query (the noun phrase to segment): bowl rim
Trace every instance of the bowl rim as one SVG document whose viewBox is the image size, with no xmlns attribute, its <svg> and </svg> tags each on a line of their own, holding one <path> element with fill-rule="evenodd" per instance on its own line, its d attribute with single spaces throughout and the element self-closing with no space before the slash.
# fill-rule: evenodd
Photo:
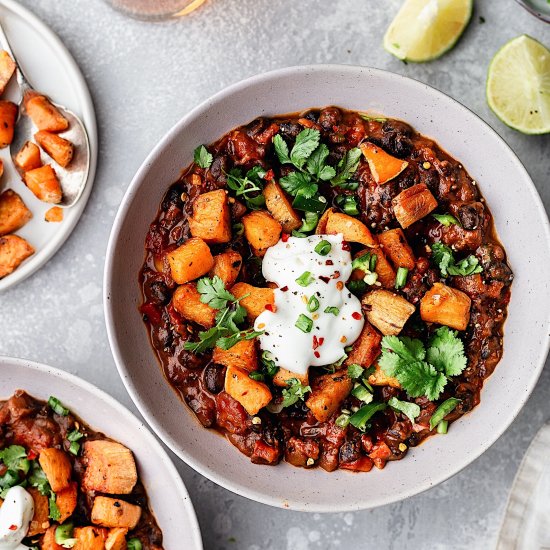
<svg viewBox="0 0 550 550">
<path fill-rule="evenodd" d="M 471 456 L 463 458 L 455 467 L 442 473 L 436 473 L 429 482 L 425 482 L 422 486 L 403 490 L 399 496 L 381 495 L 370 503 L 354 502 L 336 507 L 328 503 L 306 503 L 288 497 L 284 502 L 253 487 L 243 487 L 192 457 L 163 427 L 140 396 L 132 381 L 131 370 L 124 364 L 122 351 L 116 337 L 112 295 L 113 268 L 115 247 L 128 211 L 151 164 L 170 142 L 191 120 L 201 116 L 218 102 L 226 97 L 240 92 L 248 87 L 267 81 L 275 81 L 280 78 L 298 73 L 325 72 L 332 74 L 345 72 L 353 74 L 359 71 L 367 71 L 374 75 L 407 82 L 422 92 L 429 90 L 438 100 L 451 101 L 457 109 L 468 112 L 505 148 L 519 171 L 523 173 L 526 186 L 541 217 L 546 242 L 550 242 L 550 223 L 541 198 L 529 174 L 513 150 L 493 128 L 473 111 L 452 97 L 419 80 L 381 69 L 366 66 L 341 64 L 315 64 L 285 67 L 269 71 L 243 79 L 224 88 L 198 104 L 186 114 L 168 131 L 147 156 L 135 174 L 121 202 L 112 227 L 106 252 L 103 292 L 105 321 L 111 350 L 120 375 L 131 398 L 142 415 L 161 440 L 181 459 L 199 473 L 221 486 L 243 497 L 276 507 L 289 508 L 296 511 L 328 513 L 370 509 L 400 501 L 421 493 L 451 478 L 473 462 L 489 449 L 511 425 L 529 398 L 540 376 L 550 349 L 550 308 L 546 316 L 545 324 L 548 328 L 545 339 L 540 345 L 537 364 L 533 368 L 532 377 L 526 390 L 510 408 L 512 415 Z"/>
<path fill-rule="evenodd" d="M 550 14 L 545 13 L 537 9 L 529 4 L 523 0 L 516 0 L 516 2 L 531 14 L 541 21 L 545 23 L 550 24 Z"/>
<path fill-rule="evenodd" d="M 193 537 L 197 550 L 203 550 L 201 531 L 192 501 L 185 485 L 172 460 L 162 445 L 151 432 L 147 422 L 141 420 L 133 413 L 113 397 L 93 384 L 67 371 L 41 363 L 21 358 L 4 355 L 0 355 L 0 366 L 5 364 L 19 367 L 27 370 L 36 371 L 51 377 L 58 378 L 83 389 L 115 410 L 124 421 L 133 425 L 144 437 L 147 449 L 154 447 L 170 477 L 174 484 L 174 489 L 182 498 L 185 503 L 185 511 L 193 530 Z M 94 423 L 88 419 L 82 419 L 94 429 Z M 157 517 L 153 509 L 153 516 Z M 167 528 L 164 526 L 163 531 Z"/>
</svg>

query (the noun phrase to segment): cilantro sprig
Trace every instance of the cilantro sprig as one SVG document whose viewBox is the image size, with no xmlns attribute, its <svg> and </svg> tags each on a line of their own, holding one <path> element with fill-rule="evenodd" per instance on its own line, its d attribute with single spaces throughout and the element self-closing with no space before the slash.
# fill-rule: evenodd
<svg viewBox="0 0 550 550">
<path fill-rule="evenodd" d="M 242 198 L 246 203 L 249 209 L 256 210 L 262 207 L 265 203 L 265 198 L 262 192 L 264 187 L 264 179 L 267 173 L 265 169 L 260 166 L 256 166 L 248 170 L 243 176 L 243 171 L 238 168 L 233 168 L 226 174 L 227 180 L 227 185 L 231 190 L 235 191 L 235 195 Z"/>
<path fill-rule="evenodd" d="M 471 255 L 457 262 L 454 257 L 452 249 L 440 242 L 436 242 L 431 245 L 432 251 L 432 260 L 440 269 L 442 276 L 447 277 L 448 275 L 455 276 L 466 276 L 482 272 L 483 270 L 477 257 Z"/>
<path fill-rule="evenodd" d="M 306 393 L 311 392 L 311 387 L 308 385 L 302 385 L 300 381 L 296 378 L 292 378 L 287 381 L 287 387 L 282 390 L 282 394 L 283 398 L 282 404 L 283 408 L 291 406 L 300 400 L 304 400 Z"/>
<path fill-rule="evenodd" d="M 242 340 L 249 340 L 259 336 L 263 332 L 256 331 L 252 328 L 244 330 L 237 326 L 244 322 L 246 315 L 246 310 L 239 303 L 245 296 L 238 299 L 225 288 L 223 282 L 217 275 L 212 278 L 204 277 L 198 280 L 197 287 L 202 302 L 217 310 L 215 326 L 206 331 L 199 332 L 199 342 L 186 342 L 183 348 L 194 353 L 201 353 L 215 346 L 227 350 Z"/>
<path fill-rule="evenodd" d="M 210 167 L 213 161 L 213 156 L 208 151 L 204 145 L 201 145 L 194 150 L 194 161 L 200 168 L 206 169 Z"/>
<path fill-rule="evenodd" d="M 426 348 L 420 340 L 407 337 L 385 336 L 382 341 L 382 354 L 379 360 L 379 365 L 387 376 L 395 377 L 411 397 L 418 397 L 424 395 L 431 401 L 438 399 L 448 381 L 448 377 L 459 375 L 466 368 L 467 360 L 465 355 L 463 342 L 457 337 L 457 332 L 443 326 L 436 330 Z"/>
</svg>

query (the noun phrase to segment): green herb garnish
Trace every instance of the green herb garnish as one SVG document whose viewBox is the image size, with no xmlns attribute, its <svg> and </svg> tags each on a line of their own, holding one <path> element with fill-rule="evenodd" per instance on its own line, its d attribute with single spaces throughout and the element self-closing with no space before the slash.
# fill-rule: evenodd
<svg viewBox="0 0 550 550">
<path fill-rule="evenodd" d="M 315 279 L 311 273 L 312 272 L 306 271 L 294 281 L 298 284 L 303 287 L 306 287 L 310 285 Z"/>
<path fill-rule="evenodd" d="M 335 199 L 336 204 L 347 214 L 351 216 L 355 216 L 359 214 L 358 202 L 355 196 L 351 195 L 338 195 Z"/>
<path fill-rule="evenodd" d="M 65 548 L 72 548 L 75 544 L 77 540 L 73 535 L 74 527 L 72 523 L 68 523 L 66 524 L 60 525 L 56 528 L 55 533 L 55 543 Z"/>
<path fill-rule="evenodd" d="M 234 191 L 236 196 L 243 198 L 249 209 L 256 210 L 262 207 L 265 203 L 265 198 L 262 193 L 264 185 L 263 179 L 267 172 L 262 166 L 255 166 L 244 175 L 242 171 L 238 168 L 233 168 L 227 175 L 227 186 Z"/>
<path fill-rule="evenodd" d="M 140 540 L 136 538 L 132 538 L 127 541 L 127 550 L 142 550 L 143 548 L 142 544 Z"/>
<path fill-rule="evenodd" d="M 349 364 L 347 371 L 348 377 L 352 379 L 356 379 L 360 378 L 363 374 L 365 369 L 359 365 L 357 364 L 351 364 L 350 366 Z"/>
<path fill-rule="evenodd" d="M 439 268 L 443 277 L 450 275 L 455 276 L 466 276 L 482 272 L 483 270 L 481 265 L 479 265 L 479 261 L 473 254 L 457 262 L 454 257 L 452 249 L 440 242 L 436 242 L 432 244 L 432 260 Z"/>
<path fill-rule="evenodd" d="M 314 250 L 318 255 L 324 256 L 328 255 L 331 250 L 332 246 L 330 242 L 326 240 L 322 240 L 315 246 Z"/>
<path fill-rule="evenodd" d="M 84 437 L 84 434 L 75 429 L 67 435 L 67 439 L 70 443 L 69 451 L 74 455 L 77 456 L 79 452 L 80 448 L 80 443 L 77 442 Z"/>
<path fill-rule="evenodd" d="M 307 310 L 312 313 L 318 310 L 320 306 L 320 303 L 318 299 L 315 295 L 312 295 L 309 299 L 307 305 Z"/>
<path fill-rule="evenodd" d="M 66 416 L 70 413 L 69 409 L 65 408 L 60 401 L 56 397 L 52 396 L 50 396 L 48 400 L 48 404 L 53 411 L 57 414 L 61 416 Z"/>
<path fill-rule="evenodd" d="M 330 306 L 325 308 L 324 313 L 334 314 L 332 315 L 337 316 L 338 316 L 340 312 L 339 308 L 334 306 Z"/>
<path fill-rule="evenodd" d="M 0 461 L 2 461 L 8 470 L 21 471 L 25 474 L 28 473 L 30 466 L 30 462 L 27 458 L 27 453 L 24 447 L 17 445 L 11 445 L 0 451 Z"/>
<path fill-rule="evenodd" d="M 360 160 L 362 154 L 360 148 L 353 148 L 348 150 L 338 164 L 338 174 L 330 180 L 332 185 L 341 187 L 345 184 L 349 185 L 348 180 L 356 173 Z"/>
<path fill-rule="evenodd" d="M 303 314 L 300 314 L 295 324 L 295 326 L 303 332 L 305 333 L 309 333 L 312 329 L 313 325 L 313 321 L 310 318 Z"/>
<path fill-rule="evenodd" d="M 201 145 L 194 150 L 194 162 L 200 167 L 204 169 L 208 169 L 211 165 L 213 161 L 213 156 L 208 151 L 204 145 Z"/>
<path fill-rule="evenodd" d="M 352 395 L 361 401 L 365 403 L 371 403 L 373 399 L 373 394 L 364 386 L 360 384 L 356 384 L 352 390 L 350 395 Z"/>
<path fill-rule="evenodd" d="M 406 285 L 408 273 L 408 269 L 403 267 L 399 267 L 396 274 L 395 284 L 395 288 L 397 289 L 401 289 L 402 288 Z"/>
<path fill-rule="evenodd" d="M 336 418 L 335 423 L 338 427 L 343 428 L 347 427 L 350 421 L 350 417 L 348 414 L 342 413 Z"/>
<path fill-rule="evenodd" d="M 449 398 L 439 405 L 435 411 L 430 419 L 430 429 L 432 430 L 442 422 L 446 416 L 452 412 L 461 401 L 460 399 L 454 398 Z"/>
<path fill-rule="evenodd" d="M 433 219 L 434 218 L 440 223 L 445 226 L 449 226 L 453 224 L 461 226 L 460 225 L 460 224 L 456 218 L 453 215 L 449 214 L 432 214 Z"/>
<path fill-rule="evenodd" d="M 302 220 L 302 226 L 296 231 L 292 232 L 293 236 L 300 237 L 305 237 L 307 233 L 314 231 L 319 221 L 319 217 L 316 212 L 312 212 L 306 211 L 305 214 L 305 219 Z"/>
<path fill-rule="evenodd" d="M 308 385 L 302 385 L 297 378 L 292 378 L 287 381 L 287 387 L 282 390 L 283 399 L 282 404 L 283 407 L 287 407 L 292 405 L 301 400 L 303 401 L 306 393 L 311 392 L 311 387 Z"/>
<path fill-rule="evenodd" d="M 56 502 L 56 494 L 52 491 L 50 491 L 49 498 L 48 497 L 49 507 L 49 513 L 48 517 L 54 521 L 58 521 L 61 517 L 61 513 L 58 506 Z"/>
<path fill-rule="evenodd" d="M 394 410 L 402 413 L 406 415 L 413 424 L 416 418 L 420 415 L 421 410 L 419 405 L 411 402 L 399 400 L 395 397 L 393 397 L 388 401 L 388 405 Z"/>
<path fill-rule="evenodd" d="M 350 422 L 353 426 L 362 431 L 365 431 L 368 422 L 375 413 L 381 411 L 385 410 L 387 406 L 386 403 L 368 403 L 362 407 L 350 417 Z"/>
</svg>

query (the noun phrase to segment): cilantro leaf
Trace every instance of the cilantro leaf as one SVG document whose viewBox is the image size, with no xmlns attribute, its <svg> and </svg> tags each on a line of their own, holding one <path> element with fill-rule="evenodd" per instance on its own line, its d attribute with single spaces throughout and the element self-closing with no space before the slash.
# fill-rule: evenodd
<svg viewBox="0 0 550 550">
<path fill-rule="evenodd" d="M 291 195 L 294 196 L 300 195 L 306 198 L 311 198 L 318 192 L 318 185 L 312 181 L 309 174 L 298 172 L 292 172 L 281 178 L 279 182 L 282 188 Z"/>
<path fill-rule="evenodd" d="M 273 138 L 273 143 L 278 159 L 281 164 L 287 164 L 291 163 L 288 146 L 284 140 L 281 135 L 277 134 Z"/>
<path fill-rule="evenodd" d="M 300 400 L 304 400 L 305 395 L 307 392 L 311 392 L 311 387 L 308 385 L 302 385 L 297 378 L 292 378 L 287 381 L 287 388 L 283 389 L 282 392 L 283 397 L 282 406 L 285 407 L 291 406 Z"/>
<path fill-rule="evenodd" d="M 354 379 L 360 378 L 362 376 L 365 369 L 359 365 L 357 364 L 352 364 L 348 366 L 347 373 L 349 377 L 349 378 Z"/>
<path fill-rule="evenodd" d="M 216 276 L 211 279 L 205 276 L 197 281 L 197 290 L 200 294 L 200 301 L 215 309 L 221 309 L 226 307 L 228 301 L 234 301 L 235 297 L 231 293 L 226 290 L 223 282 L 220 277 Z"/>
<path fill-rule="evenodd" d="M 201 145 L 194 150 L 194 162 L 200 167 L 204 169 L 208 169 L 211 165 L 213 161 L 213 156 L 208 151 L 204 145 Z"/>
<path fill-rule="evenodd" d="M 48 495 L 51 490 L 50 486 L 45 473 L 37 462 L 33 460 L 32 465 L 32 470 L 28 480 L 32 487 L 37 488 L 41 494 L 45 496 Z"/>
<path fill-rule="evenodd" d="M 255 331 L 252 329 L 248 329 L 248 330 L 240 332 L 235 333 L 228 337 L 221 337 L 216 341 L 216 345 L 222 349 L 227 350 L 235 345 L 242 340 L 250 340 L 264 333 L 261 331 Z"/>
<path fill-rule="evenodd" d="M 353 148 L 348 150 L 338 164 L 338 174 L 331 179 L 331 184 L 334 186 L 340 186 L 346 183 L 357 170 L 360 160 L 362 154 L 360 148 Z"/>
<path fill-rule="evenodd" d="M 399 370 L 396 376 L 400 383 L 411 397 L 418 397 L 425 395 L 428 399 L 432 401 L 437 399 L 443 390 L 447 382 L 447 378 L 444 374 L 439 372 L 431 365 L 423 361 L 418 361 L 413 363 L 409 363 L 406 367 Z"/>
<path fill-rule="evenodd" d="M 382 341 L 382 350 L 388 350 L 399 356 L 401 359 L 412 362 L 417 361 L 423 361 L 425 357 L 425 351 L 423 343 L 420 340 L 407 337 L 385 336 Z"/>
<path fill-rule="evenodd" d="M 388 405 L 393 409 L 406 415 L 413 424 L 416 418 L 420 415 L 421 410 L 420 406 L 414 403 L 406 401 L 399 400 L 395 397 L 393 397 L 388 401 Z"/>
<path fill-rule="evenodd" d="M 208 349 L 213 348 L 220 337 L 220 329 L 216 326 L 211 328 L 206 331 L 200 331 L 198 335 L 200 339 L 196 342 L 187 341 L 184 345 L 184 349 L 193 353 L 198 354 L 202 353 Z"/>
<path fill-rule="evenodd" d="M 52 491 L 50 491 L 49 500 L 49 513 L 48 517 L 54 521 L 58 521 L 61 517 L 61 513 L 56 501 L 56 494 Z"/>
<path fill-rule="evenodd" d="M 432 260 L 439 268 L 443 277 L 450 275 L 466 276 L 482 272 L 483 270 L 478 260 L 475 256 L 471 255 L 461 260 L 457 263 L 454 257 L 452 249 L 440 242 L 436 242 L 432 244 Z"/>
<path fill-rule="evenodd" d="M 233 168 L 226 174 L 227 178 L 227 185 L 231 190 L 235 191 L 235 195 L 244 199 L 248 207 L 253 210 L 257 209 L 265 204 L 265 198 L 262 192 L 264 185 L 263 179 L 267 173 L 263 167 L 259 166 L 255 166 L 248 171 L 244 177 L 243 172 L 238 168 Z"/>
<path fill-rule="evenodd" d="M 319 145 L 320 137 L 320 132 L 314 129 L 306 128 L 297 135 L 295 143 L 290 153 L 290 160 L 297 168 L 302 168 L 309 157 Z"/>
<path fill-rule="evenodd" d="M 26 474 L 29 471 L 30 463 L 27 457 L 26 451 L 23 446 L 15 445 L 11 445 L 0 451 L 0 459 L 9 470 L 22 471 Z"/>
<path fill-rule="evenodd" d="M 457 331 L 454 331 L 445 326 L 441 326 L 434 334 L 429 343 L 426 357 L 428 362 L 432 364 L 437 370 L 444 373 L 448 376 L 457 376 L 466 368 L 467 362 L 467 358 L 464 352 L 464 345 L 461 339 L 457 335 Z"/>
<path fill-rule="evenodd" d="M 326 160 L 329 155 L 329 148 L 324 144 L 320 144 L 308 159 L 307 162 L 306 167 L 309 173 L 321 180 L 328 181 L 336 175 L 336 172 L 333 167 L 326 165 Z"/>
</svg>

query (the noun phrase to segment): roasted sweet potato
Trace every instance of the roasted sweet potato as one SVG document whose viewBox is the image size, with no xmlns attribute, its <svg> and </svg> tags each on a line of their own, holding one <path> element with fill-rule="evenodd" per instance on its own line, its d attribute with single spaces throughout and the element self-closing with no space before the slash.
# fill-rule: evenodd
<svg viewBox="0 0 550 550">
<path fill-rule="evenodd" d="M 273 307 L 275 302 L 274 293 L 271 288 L 258 288 L 246 283 L 239 282 L 234 285 L 230 291 L 236 298 L 240 298 L 246 295 L 247 296 L 241 299 L 240 303 L 247 312 L 248 321 L 253 321 L 265 310 L 267 305 Z"/>
<path fill-rule="evenodd" d="M 242 340 L 227 350 L 224 350 L 218 347 L 214 348 L 212 359 L 214 362 L 225 366 L 239 368 L 248 372 L 256 370 L 258 365 L 256 344 L 255 340 Z"/>
<path fill-rule="evenodd" d="M 59 223 L 63 221 L 64 213 L 63 208 L 55 206 L 48 210 L 45 214 L 45 221 L 53 223 Z"/>
<path fill-rule="evenodd" d="M 435 283 L 431 289 L 424 296 L 420 302 L 420 311 L 421 317 L 424 321 L 448 326 L 457 330 L 465 330 L 469 322 L 470 314 L 471 300 L 468 295 L 459 290 L 440 283 Z"/>
<path fill-rule="evenodd" d="M 0 148 L 6 148 L 13 141 L 15 122 L 17 118 L 18 108 L 16 104 L 10 101 L 4 100 L 0 100 Z"/>
<path fill-rule="evenodd" d="M 105 550 L 126 550 L 127 548 L 126 540 L 127 528 L 114 528 L 110 529 L 105 542 Z"/>
<path fill-rule="evenodd" d="M 101 496 L 97 496 L 94 501 L 91 513 L 91 519 L 92 523 L 105 527 L 115 528 L 116 527 L 134 529 L 139 521 L 142 512 L 141 507 L 127 502 L 123 500 Z"/>
<path fill-rule="evenodd" d="M 205 242 L 210 244 L 219 243 L 228 243 L 231 239 L 231 223 L 227 192 L 221 189 L 219 189 L 199 195 L 193 204 L 193 216 L 188 219 L 191 236 L 200 238 Z"/>
<path fill-rule="evenodd" d="M 403 232 L 400 228 L 389 230 L 378 235 L 379 242 L 387 256 L 396 268 L 402 267 L 411 270 L 415 268 L 415 257 L 413 252 L 407 241 Z"/>
<path fill-rule="evenodd" d="M 62 198 L 62 191 L 61 186 L 54 169 L 49 165 L 44 165 L 44 166 L 25 172 L 23 179 L 28 188 L 32 191 L 37 198 L 45 202 L 56 204 L 61 202 Z"/>
<path fill-rule="evenodd" d="M 34 142 L 27 141 L 15 157 L 15 163 L 24 173 L 42 166 L 40 150 L 38 146 Z"/>
<path fill-rule="evenodd" d="M 34 513 L 29 527 L 28 536 L 36 536 L 34 535 L 45 533 L 50 525 L 49 516 L 49 506 L 48 497 L 42 494 L 35 488 L 26 488 L 33 499 L 34 505 Z"/>
<path fill-rule="evenodd" d="M 32 217 L 32 213 L 26 206 L 20 196 L 15 191 L 8 189 L 0 194 L 0 236 L 8 234 L 16 231 L 25 225 Z"/>
<path fill-rule="evenodd" d="M 195 283 L 187 283 L 178 287 L 174 293 L 172 300 L 172 304 L 178 313 L 188 320 L 196 323 L 206 328 L 210 328 L 214 326 L 215 322 L 215 318 L 217 311 L 201 301 L 199 292 L 197 291 Z"/>
<path fill-rule="evenodd" d="M 382 249 L 378 246 L 376 247 L 362 250 L 355 255 L 356 259 L 367 254 L 371 254 L 376 255 L 376 262 L 375 271 L 378 276 L 377 281 L 385 288 L 394 288 L 395 285 L 396 273 L 392 266 L 388 261 Z M 357 268 L 352 271 L 352 279 L 363 279 L 366 274 L 364 270 Z"/>
<path fill-rule="evenodd" d="M 401 173 L 408 166 L 408 162 L 397 158 L 389 154 L 381 148 L 370 142 L 365 142 L 360 147 L 362 152 L 368 163 L 372 176 L 376 183 L 383 184 L 393 179 Z"/>
<path fill-rule="evenodd" d="M 317 378 L 313 384 L 312 391 L 306 401 L 306 405 L 312 412 L 316 419 L 320 422 L 325 422 L 337 411 L 342 402 L 350 392 L 353 385 L 352 381 L 347 375 L 346 368 L 334 373 L 322 375 Z"/>
<path fill-rule="evenodd" d="M 42 149 L 56 162 L 63 167 L 67 167 L 70 163 L 73 157 L 74 151 L 74 145 L 68 140 L 48 131 L 41 130 L 34 135 L 35 139 Z"/>
<path fill-rule="evenodd" d="M 396 335 L 400 333 L 406 322 L 415 310 L 415 306 L 410 303 L 404 298 L 387 290 L 378 289 L 370 292 L 363 297 L 362 302 L 368 321 L 373 325 L 384 335 Z"/>
<path fill-rule="evenodd" d="M 354 343 L 351 350 L 348 355 L 344 364 L 348 366 L 352 364 L 357 364 L 365 368 L 367 368 L 371 366 L 381 352 L 381 343 L 382 337 L 374 327 L 367 321 L 366 321 L 359 337 Z"/>
<path fill-rule="evenodd" d="M 368 381 L 371 385 L 380 386 L 388 386 L 396 388 L 401 388 L 399 381 L 395 378 L 387 376 L 378 364 L 375 364 L 374 372 L 368 376 Z"/>
<path fill-rule="evenodd" d="M 250 416 L 256 414 L 271 401 L 272 395 L 267 385 L 263 383 L 250 378 L 247 371 L 233 367 L 228 367 L 226 371 L 225 384 L 225 391 L 243 406 Z"/>
<path fill-rule="evenodd" d="M 435 209 L 438 205 L 437 201 L 424 183 L 420 183 L 406 189 L 393 198 L 392 202 L 395 216 L 402 228 L 406 228 L 427 215 Z"/>
<path fill-rule="evenodd" d="M 377 246 L 376 240 L 373 236 L 368 228 L 361 221 L 346 214 L 335 212 L 331 212 L 328 216 L 325 231 L 326 234 L 342 234 L 345 241 L 360 243 L 371 248 Z"/>
<path fill-rule="evenodd" d="M 57 522 L 62 523 L 71 516 L 75 509 L 76 508 L 78 492 L 78 486 L 76 482 L 71 482 L 66 488 L 56 493 L 56 502 L 61 515 Z"/>
<path fill-rule="evenodd" d="M 130 494 L 137 481 L 137 474 L 135 461 L 131 451 L 120 443 L 106 440 L 85 441 L 83 448 L 83 456 L 86 460 L 87 464 L 85 472 L 82 478 L 82 486 L 86 490 L 110 494 Z"/>
<path fill-rule="evenodd" d="M 173 280 L 179 284 L 183 284 L 202 276 L 209 272 L 214 266 L 214 260 L 209 248 L 203 239 L 197 237 L 193 237 L 177 248 L 167 253 L 168 260 L 170 267 Z"/>
<path fill-rule="evenodd" d="M 320 218 L 315 231 L 315 234 L 326 234 L 326 228 L 328 220 L 331 214 L 335 212 L 334 208 L 330 207 L 325 210 L 325 211 Z"/>
<path fill-rule="evenodd" d="M 34 248 L 24 239 L 16 235 L 7 235 L 0 238 L 0 279 L 12 273 L 23 261 L 34 253 Z"/>
<path fill-rule="evenodd" d="M 232 249 L 228 249 L 222 253 L 214 256 L 214 265 L 209 274 L 210 277 L 218 276 L 223 281 L 226 288 L 232 286 L 235 282 L 239 274 L 242 264 L 242 258 L 240 254 Z"/>
<path fill-rule="evenodd" d="M 276 182 L 269 182 L 265 187 L 263 192 L 265 199 L 267 208 L 273 217 L 282 227 L 286 233 L 291 233 L 293 230 L 297 230 L 302 224 L 301 218 L 296 212 L 281 187 Z"/>
<path fill-rule="evenodd" d="M 0 95 L 3 94 L 7 85 L 11 79 L 14 73 L 16 68 L 16 64 L 10 56 L 6 51 L 2 50 L 0 53 Z"/>
<path fill-rule="evenodd" d="M 74 529 L 74 538 L 76 538 L 76 542 L 72 550 L 105 550 L 106 531 L 99 527 L 87 526 L 89 527 L 78 527 Z"/>
<path fill-rule="evenodd" d="M 57 528 L 57 524 L 56 526 L 49 527 L 45 533 L 40 546 L 41 550 L 64 550 L 64 548 L 56 543 L 55 538 L 55 532 Z M 30 531 L 28 536 L 31 536 Z"/>
<path fill-rule="evenodd" d="M 273 383 L 278 386 L 283 387 L 288 387 L 288 381 L 295 378 L 303 385 L 309 385 L 309 378 L 308 374 L 302 375 L 295 373 L 280 367 L 278 371 L 273 378 Z"/>
<path fill-rule="evenodd" d="M 48 448 L 41 451 L 39 457 L 39 462 L 45 474 L 52 489 L 56 493 L 68 487 L 71 480 L 72 468 L 70 460 L 65 452 L 56 448 Z"/>
<path fill-rule="evenodd" d="M 244 234 L 256 256 L 263 257 L 267 249 L 278 242 L 281 234 L 282 228 L 281 224 L 277 221 L 266 211 L 258 210 L 245 215 L 242 219 L 244 226 Z"/>
<path fill-rule="evenodd" d="M 24 105 L 28 114 L 38 129 L 57 133 L 66 130 L 69 126 L 69 122 L 49 100 L 48 98 L 35 92 L 28 92 L 24 98 Z"/>
</svg>

